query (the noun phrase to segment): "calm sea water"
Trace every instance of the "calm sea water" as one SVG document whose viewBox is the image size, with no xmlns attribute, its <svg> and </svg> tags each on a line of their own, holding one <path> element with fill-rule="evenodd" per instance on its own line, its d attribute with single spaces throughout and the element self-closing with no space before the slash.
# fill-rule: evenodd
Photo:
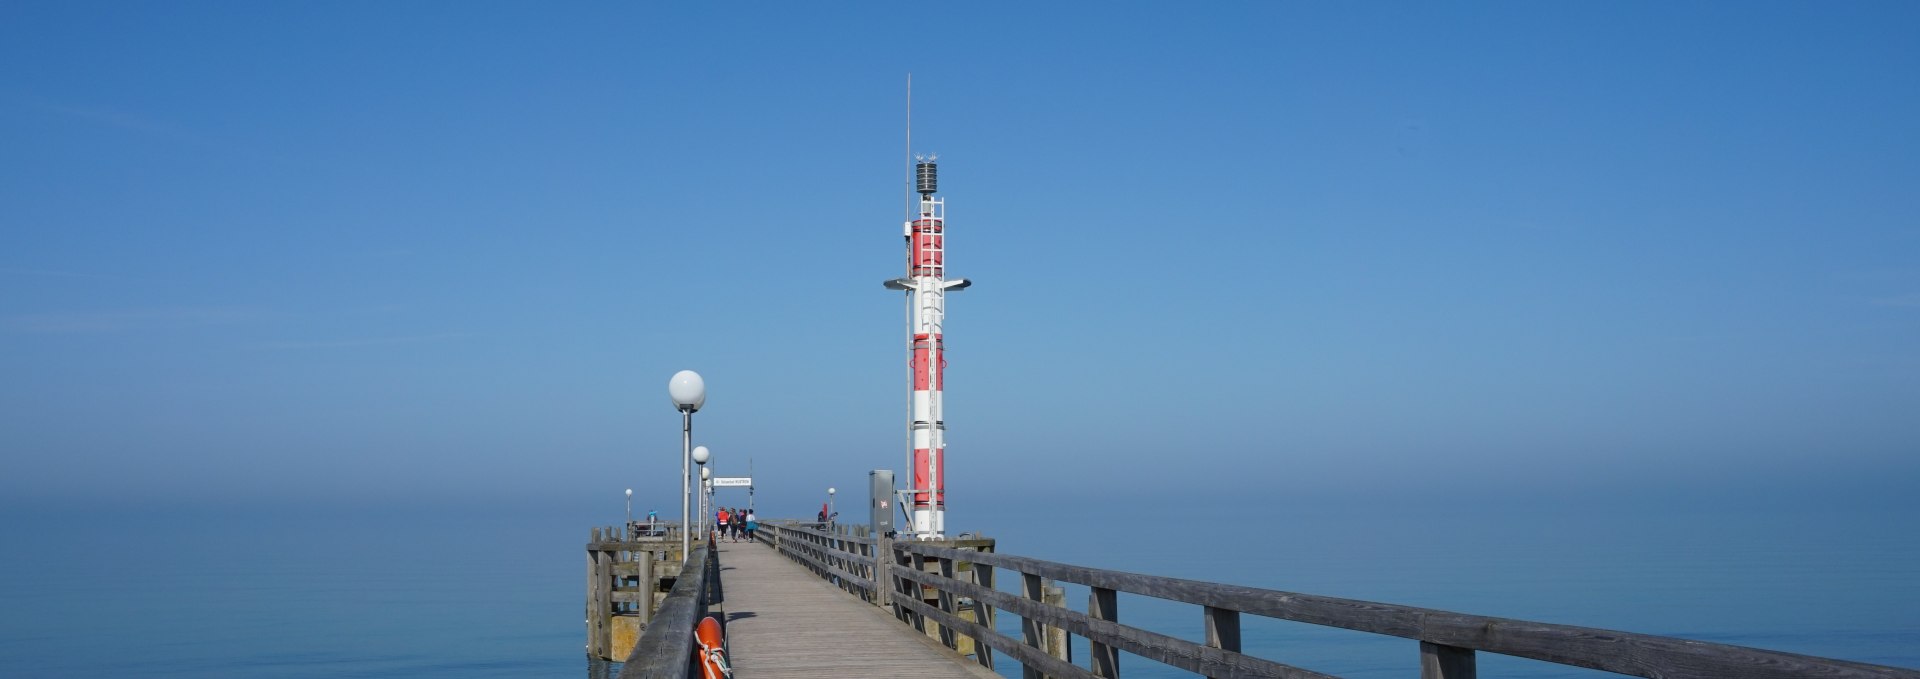
<svg viewBox="0 0 1920 679">
<path fill-rule="evenodd" d="M 0 676 L 497 677 L 584 677 L 582 542 L 589 524 L 620 518 L 517 511 L 492 516 L 409 511 L 274 515 L 212 509 L 103 512 L 8 512 L 6 551 L 0 562 Z M 956 515 L 999 539 L 1002 551 L 1103 567 L 1494 615 L 1662 634 L 1909 667 L 1920 666 L 1920 531 L 1912 512 L 1638 513 L 1589 511 L 1550 513 L 1484 508 L 1456 514 L 1433 511 L 1278 513 L 1251 520 L 1211 520 L 1229 512 L 1123 512 L 1110 522 L 1023 521 L 1017 516 Z M 1312 669 L 1355 677 L 1405 677 L 1418 670 L 1415 642 L 1251 618 L 1244 621 L 1248 652 Z M 1194 607 L 1122 595 L 1121 621 L 1185 638 L 1199 638 L 1201 621 Z M 1481 667 L 1492 677 L 1600 676 L 1590 672 L 1482 654 Z M 1128 677 L 1181 676 L 1140 659 L 1122 656 Z M 1085 589 L 1071 588 L 1068 603 L 1084 608 Z"/>
</svg>

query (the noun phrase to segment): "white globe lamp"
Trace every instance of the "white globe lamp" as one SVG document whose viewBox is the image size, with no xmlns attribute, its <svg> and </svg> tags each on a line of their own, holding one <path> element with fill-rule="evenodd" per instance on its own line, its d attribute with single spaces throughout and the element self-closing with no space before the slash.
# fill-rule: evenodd
<svg viewBox="0 0 1920 679">
<path fill-rule="evenodd" d="M 669 384 L 670 398 L 678 410 L 696 412 L 704 406 L 706 391 L 703 378 L 696 372 L 689 370 L 682 370 L 673 375 Z"/>
</svg>

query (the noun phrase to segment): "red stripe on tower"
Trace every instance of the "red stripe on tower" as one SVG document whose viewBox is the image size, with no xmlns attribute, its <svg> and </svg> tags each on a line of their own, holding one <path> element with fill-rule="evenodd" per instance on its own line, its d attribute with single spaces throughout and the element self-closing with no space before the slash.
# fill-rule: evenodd
<svg viewBox="0 0 1920 679">
<path fill-rule="evenodd" d="M 913 342 L 914 391 L 937 391 L 934 385 L 943 383 L 945 362 L 943 341 L 940 335 L 915 334 Z"/>
</svg>

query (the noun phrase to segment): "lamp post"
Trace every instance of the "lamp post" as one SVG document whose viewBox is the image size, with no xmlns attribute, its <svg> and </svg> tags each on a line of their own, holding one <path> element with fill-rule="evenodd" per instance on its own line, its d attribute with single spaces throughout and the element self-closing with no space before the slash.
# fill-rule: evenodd
<svg viewBox="0 0 1920 679">
<path fill-rule="evenodd" d="M 829 495 L 828 511 L 827 516 L 827 522 L 828 526 L 833 525 L 835 514 L 833 507 L 833 499 L 837 489 L 833 487 L 829 487 L 827 491 Z"/>
<path fill-rule="evenodd" d="M 683 370 L 672 375 L 669 385 L 669 394 L 672 401 L 683 416 L 683 495 L 681 531 L 683 535 L 683 567 L 690 555 L 691 543 L 689 528 L 691 496 L 691 416 L 703 406 L 706 395 L 704 381 L 698 373 L 690 370 Z"/>
<path fill-rule="evenodd" d="M 633 522 L 632 517 L 632 505 L 631 500 L 633 492 L 631 488 L 625 490 L 626 502 L 626 520 L 629 530 Z"/>
<path fill-rule="evenodd" d="M 696 465 L 700 465 L 699 505 L 699 515 L 698 524 L 704 539 L 707 534 L 708 499 L 708 481 L 710 477 L 710 470 L 705 466 L 712 456 L 709 450 L 706 446 L 696 446 L 692 452 L 692 459 Z"/>
</svg>

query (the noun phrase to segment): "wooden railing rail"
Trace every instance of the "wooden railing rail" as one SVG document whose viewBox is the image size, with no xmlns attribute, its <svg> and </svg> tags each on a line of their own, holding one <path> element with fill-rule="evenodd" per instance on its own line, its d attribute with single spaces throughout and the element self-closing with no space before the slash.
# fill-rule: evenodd
<svg viewBox="0 0 1920 679">
<path fill-rule="evenodd" d="M 1683 639 L 1493 617 L 1099 569 L 1004 554 L 959 550 L 902 540 L 889 544 L 896 558 L 945 562 L 937 575 L 918 568 L 891 568 L 902 593 L 925 585 L 945 594 L 973 599 L 977 606 L 997 608 L 1089 639 L 1091 672 L 1042 655 L 1030 641 L 1016 641 L 993 630 L 988 616 L 984 625 L 961 620 L 947 605 L 931 606 L 910 595 L 890 598 L 894 605 L 973 638 L 977 645 L 1008 653 L 1030 670 L 1061 677 L 1118 677 L 1120 651 L 1213 677 L 1321 677 L 1325 675 L 1239 653 L 1239 613 L 1419 640 L 1423 679 L 1473 679 L 1476 650 L 1636 676 L 1665 679 L 1727 677 L 1766 679 L 1821 677 L 1920 679 L 1919 671 Z M 1026 579 L 1044 578 L 1084 585 L 1092 589 L 1087 614 L 1045 605 L 994 589 L 990 580 L 977 584 L 953 578 L 953 561 L 1019 572 Z M 1196 605 L 1209 633 L 1204 645 L 1121 624 L 1115 604 L 1120 591 Z"/>
<path fill-rule="evenodd" d="M 685 679 L 701 676 L 695 651 L 694 630 L 699 621 L 708 615 L 710 606 L 721 602 L 720 579 L 717 555 L 710 545 L 697 545 L 668 594 L 657 610 L 618 675 L 618 679 Z"/>
<path fill-rule="evenodd" d="M 826 530 L 815 524 L 792 522 L 764 521 L 756 536 L 758 540 L 772 546 L 782 554 L 800 563 L 824 578 L 837 583 L 845 590 L 872 602 L 878 594 L 875 562 L 878 542 L 870 537 Z"/>
</svg>

